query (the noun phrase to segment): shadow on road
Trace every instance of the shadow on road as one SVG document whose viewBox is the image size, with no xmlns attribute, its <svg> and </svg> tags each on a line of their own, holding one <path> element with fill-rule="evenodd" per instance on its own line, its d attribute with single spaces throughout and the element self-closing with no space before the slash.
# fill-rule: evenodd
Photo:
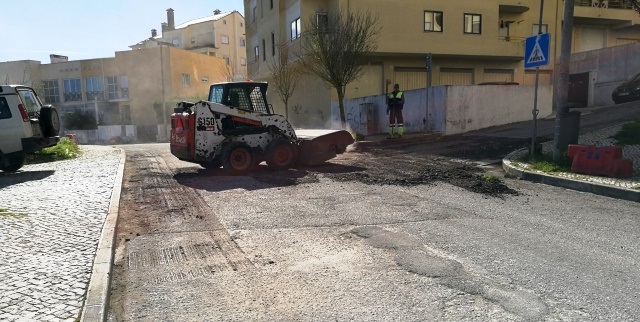
<svg viewBox="0 0 640 322">
<path fill-rule="evenodd" d="M 264 165 L 259 165 L 251 172 L 245 175 L 235 176 L 231 176 L 222 169 L 199 169 L 195 172 L 174 174 L 174 178 L 179 184 L 197 189 L 201 189 L 213 192 L 218 192 L 236 189 L 242 189 L 250 191 L 278 187 L 285 187 L 319 182 L 318 174 L 341 174 L 361 172 L 367 170 L 366 168 L 353 166 L 348 166 L 331 163 L 326 163 L 315 167 L 301 167 L 294 169 L 275 171 L 269 169 Z"/>
<path fill-rule="evenodd" d="M 21 171 L 13 173 L 0 172 L 0 189 L 13 185 L 31 181 L 35 181 L 44 179 L 54 174 L 56 172 L 53 170 L 48 170 L 44 171 Z"/>
</svg>

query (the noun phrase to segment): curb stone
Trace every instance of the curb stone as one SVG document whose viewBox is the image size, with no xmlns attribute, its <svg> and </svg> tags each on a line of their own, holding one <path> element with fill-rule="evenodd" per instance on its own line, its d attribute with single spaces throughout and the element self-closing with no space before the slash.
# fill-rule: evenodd
<svg viewBox="0 0 640 322">
<path fill-rule="evenodd" d="M 594 194 L 631 201 L 640 202 L 640 190 L 629 189 L 585 181 L 559 177 L 536 171 L 532 171 L 519 168 L 513 165 L 513 161 L 526 154 L 529 151 L 525 148 L 513 152 L 503 158 L 503 168 L 505 172 L 515 177 L 529 181 L 585 192 L 589 192 Z"/>
<path fill-rule="evenodd" d="M 111 285 L 112 269 L 116 228 L 122 184 L 124 172 L 124 167 L 126 158 L 124 150 L 120 149 L 120 160 L 113 187 L 107 216 L 101 232 L 101 236 L 98 244 L 88 287 L 80 321 L 86 322 L 101 321 L 106 321 L 108 313 L 109 299 Z"/>
</svg>

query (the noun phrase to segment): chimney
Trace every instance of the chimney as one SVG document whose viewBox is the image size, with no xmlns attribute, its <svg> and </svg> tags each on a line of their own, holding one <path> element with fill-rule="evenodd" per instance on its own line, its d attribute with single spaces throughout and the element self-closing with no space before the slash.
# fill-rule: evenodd
<svg viewBox="0 0 640 322">
<path fill-rule="evenodd" d="M 153 38 L 157 36 L 157 30 L 155 29 L 151 29 L 151 37 Z"/>
<path fill-rule="evenodd" d="M 168 29 L 169 31 L 174 30 L 175 30 L 174 11 L 172 8 L 168 8 L 170 9 L 167 9 L 167 17 Z"/>
<path fill-rule="evenodd" d="M 218 15 L 221 14 L 221 10 L 217 9 L 215 10 L 214 11 L 214 15 Z"/>
<path fill-rule="evenodd" d="M 163 23 L 165 22 L 161 23 L 161 30 L 164 36 L 164 34 L 167 30 L 168 32 L 168 27 L 167 23 Z"/>
</svg>

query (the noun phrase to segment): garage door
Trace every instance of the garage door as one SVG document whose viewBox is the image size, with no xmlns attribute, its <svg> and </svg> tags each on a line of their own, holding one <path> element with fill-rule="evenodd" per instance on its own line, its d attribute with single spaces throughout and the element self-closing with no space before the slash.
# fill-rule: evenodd
<svg viewBox="0 0 640 322">
<path fill-rule="evenodd" d="M 445 68 L 440 68 L 440 78 L 439 85 L 474 85 L 474 74 L 473 69 L 446 68 Z"/>
<path fill-rule="evenodd" d="M 539 77 L 539 85 L 551 85 L 553 84 L 552 75 L 552 71 L 546 70 L 540 70 Z M 523 85 L 535 85 L 535 70 L 526 70 L 525 73 L 524 81 Z"/>
<path fill-rule="evenodd" d="M 427 76 L 425 68 L 408 68 L 396 67 L 394 70 L 394 84 L 399 84 L 402 90 L 410 90 L 417 89 L 426 88 L 426 78 Z"/>
<path fill-rule="evenodd" d="M 484 72 L 483 82 L 514 82 L 514 71 L 510 69 L 485 69 Z"/>
</svg>

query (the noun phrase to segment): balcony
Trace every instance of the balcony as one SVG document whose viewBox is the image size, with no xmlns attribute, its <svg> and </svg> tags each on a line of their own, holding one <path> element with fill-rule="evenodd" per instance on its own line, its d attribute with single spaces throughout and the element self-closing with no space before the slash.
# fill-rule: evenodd
<svg viewBox="0 0 640 322">
<path fill-rule="evenodd" d="M 510 13 L 521 14 L 526 12 L 530 10 L 531 9 L 527 6 L 521 5 L 521 1 L 511 1 L 503 0 L 499 6 L 499 12 L 502 13 Z"/>
<path fill-rule="evenodd" d="M 616 28 L 622 28 L 635 25 L 640 23 L 640 18 L 637 13 L 633 10 L 632 4 L 626 0 L 575 0 L 574 23 L 605 25 L 610 25 Z"/>
</svg>

